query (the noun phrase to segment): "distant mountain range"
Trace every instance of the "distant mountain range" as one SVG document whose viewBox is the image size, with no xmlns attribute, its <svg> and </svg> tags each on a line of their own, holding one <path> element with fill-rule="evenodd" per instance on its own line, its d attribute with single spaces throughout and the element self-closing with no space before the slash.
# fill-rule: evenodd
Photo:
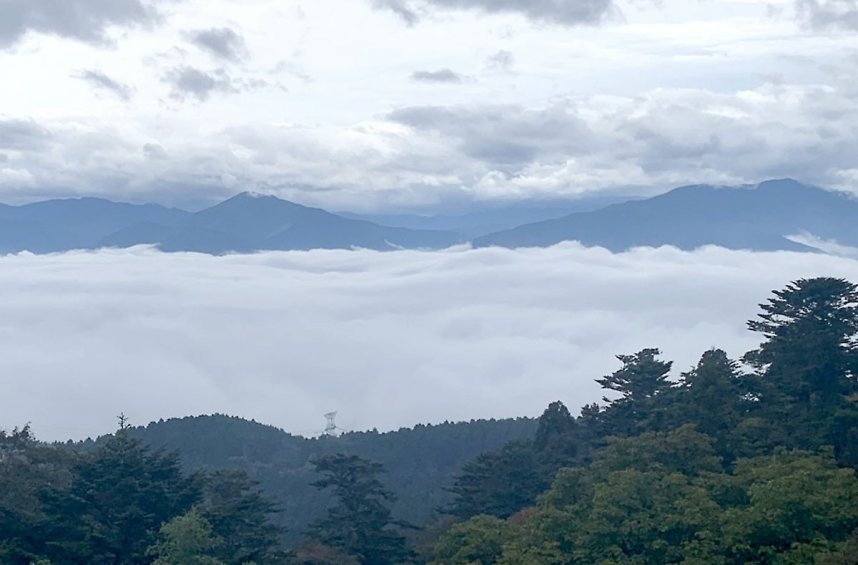
<svg viewBox="0 0 858 565">
<path fill-rule="evenodd" d="M 379 215 L 336 214 L 268 196 L 243 193 L 197 213 L 152 204 L 135 205 L 94 198 L 52 200 L 20 206 L 0 205 L 0 253 L 29 252 L 43 253 L 152 244 L 165 251 L 187 251 L 214 254 L 271 250 L 345 249 L 438 249 L 471 241 L 475 247 L 543 247 L 570 240 L 619 252 L 632 247 L 672 245 L 686 250 L 712 244 L 733 249 L 814 251 L 812 240 L 832 241 L 845 246 L 858 247 L 858 199 L 784 178 L 746 187 L 685 186 L 652 198 L 617 202 L 603 198 L 488 208 L 457 216 Z"/>
<path fill-rule="evenodd" d="M 214 254 L 270 250 L 345 249 L 356 247 L 383 250 L 402 248 L 444 248 L 464 241 L 457 234 L 438 230 L 417 230 L 379 225 L 368 221 L 342 217 L 317 208 L 307 207 L 273 197 L 243 193 L 210 208 L 195 213 L 154 205 L 132 205 L 91 198 L 53 200 L 16 207 L 4 206 L 0 207 L 0 253 L 27 251 L 41 253 L 109 247 L 123 248 L 141 244 L 153 244 L 165 251 L 187 251 Z"/>
<path fill-rule="evenodd" d="M 595 211 L 575 213 L 559 218 L 528 224 L 476 238 L 473 243 L 477 247 L 493 246 L 514 247 L 542 247 L 573 240 L 588 246 L 601 246 L 616 252 L 634 247 L 671 245 L 684 249 L 693 249 L 705 245 L 716 245 L 731 249 L 812 251 L 812 247 L 794 240 L 791 236 L 810 234 L 818 239 L 835 241 L 841 245 L 858 246 L 858 200 L 844 193 L 828 191 L 803 184 L 791 179 L 766 181 L 756 186 L 732 188 L 698 185 L 682 187 L 652 198 L 611 205 Z"/>
<path fill-rule="evenodd" d="M 367 220 L 383 225 L 415 229 L 443 230 L 456 233 L 467 241 L 488 234 L 512 228 L 529 223 L 558 218 L 574 213 L 596 210 L 612 204 L 628 201 L 630 197 L 604 196 L 587 196 L 572 200 L 535 201 L 495 203 L 479 203 L 476 210 L 470 210 L 465 213 L 421 215 L 413 214 L 358 214 L 347 212 L 340 213 L 346 217 Z"/>
</svg>

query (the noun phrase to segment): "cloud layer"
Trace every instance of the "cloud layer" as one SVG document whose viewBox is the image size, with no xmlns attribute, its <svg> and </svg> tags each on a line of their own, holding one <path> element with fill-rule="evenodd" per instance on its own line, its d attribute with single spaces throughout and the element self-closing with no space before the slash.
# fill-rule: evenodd
<svg viewBox="0 0 858 565">
<path fill-rule="evenodd" d="M 377 7 L 390 10 L 412 25 L 418 21 L 422 15 L 431 10 L 474 10 L 490 13 L 509 13 L 518 14 L 532 20 L 567 25 L 594 24 L 600 22 L 612 6 L 612 0 L 373 0 Z"/>
<path fill-rule="evenodd" d="M 246 47 L 244 39 L 239 33 L 232 29 L 228 28 L 213 28 L 209 29 L 196 31 L 189 34 L 191 41 L 198 46 L 217 57 L 235 62 L 245 56 Z"/>
<path fill-rule="evenodd" d="M 858 0 L 795 0 L 797 15 L 803 23 L 813 29 L 819 30 L 834 29 L 842 29 L 854 31 L 858 31 Z"/>
<path fill-rule="evenodd" d="M 107 29 L 111 26 L 148 25 L 157 20 L 157 14 L 152 6 L 144 0 L 4 0 L 0 5 L 0 48 L 9 46 L 17 42 L 29 31 L 51 34 L 87 42 L 104 42 Z"/>
<path fill-rule="evenodd" d="M 136 423 L 185 414 L 225 412 L 265 421 L 295 432 L 312 433 L 324 427 L 323 413 L 339 409 L 343 427 L 390 429 L 422 422 L 538 414 L 550 401 L 561 399 L 574 409 L 602 396 L 593 379 L 618 368 L 613 356 L 656 345 L 684 371 L 708 348 L 719 345 L 736 357 L 755 345 L 757 338 L 743 326 L 772 291 L 801 276 L 833 275 L 858 280 L 858 261 L 821 255 L 757 254 L 709 248 L 691 254 L 671 249 L 642 249 L 623 254 L 566 245 L 544 250 L 453 250 L 435 253 L 311 252 L 219 257 L 159 253 L 144 249 L 44 256 L 19 255 L 0 258 L 0 415 L 0 426 L 9 427 L 31 421 L 40 437 L 55 439 L 93 435 L 111 430 L 121 410 Z"/>
<path fill-rule="evenodd" d="M 436 83 L 449 83 L 456 84 L 461 83 L 466 79 L 463 76 L 447 68 L 434 71 L 417 71 L 412 74 L 412 79 L 419 82 Z"/>
<path fill-rule="evenodd" d="M 123 101 L 128 101 L 131 97 L 132 89 L 127 85 L 121 83 L 113 79 L 101 71 L 93 70 L 85 70 L 77 76 L 97 89 L 108 91 Z"/>
</svg>

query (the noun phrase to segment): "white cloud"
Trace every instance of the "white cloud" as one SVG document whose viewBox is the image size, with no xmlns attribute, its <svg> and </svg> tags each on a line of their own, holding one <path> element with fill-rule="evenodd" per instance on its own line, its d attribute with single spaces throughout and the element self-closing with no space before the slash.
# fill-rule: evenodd
<svg viewBox="0 0 858 565">
<path fill-rule="evenodd" d="M 753 183 L 772 178 L 791 177 L 820 186 L 858 191 L 853 149 L 858 143 L 858 114 L 852 86 L 843 82 L 836 86 L 767 84 L 730 94 L 694 89 L 658 89 L 633 96 L 570 96 L 543 107 L 494 104 L 404 107 L 372 120 L 334 126 L 257 121 L 234 125 L 199 118 L 199 135 L 186 137 L 177 125 L 116 123 L 106 118 L 85 122 L 54 119 L 43 123 L 15 119 L 0 123 L 0 146 L 18 149 L 18 166 L 32 172 L 41 196 L 75 193 L 175 203 L 177 197 L 202 196 L 215 201 L 250 188 L 333 210 L 428 206 L 449 200 L 572 196 L 605 190 L 653 193 L 692 183 L 734 184 Z M 184 86 L 191 96 L 207 99 L 212 91 L 232 88 L 228 82 L 202 74 Z M 169 158 L 155 163 L 140 151 L 140 147 L 170 147 Z M 4 138 L 2 124 L 10 124 Z"/>
<path fill-rule="evenodd" d="M 772 291 L 801 276 L 833 275 L 858 280 L 858 261 L 830 256 L 783 253 L 759 254 L 710 248 L 688 253 L 669 248 L 641 249 L 622 254 L 567 245 L 543 250 L 452 250 L 438 253 L 334 251 L 215 257 L 186 254 L 162 254 L 146 249 L 39 256 L 25 254 L 0 258 L 0 387 L 0 427 L 31 422 L 41 438 L 57 439 L 109 432 L 121 410 L 141 425 L 157 418 L 218 411 L 243 415 L 306 434 L 323 428 L 323 412 L 339 410 L 342 427 L 389 429 L 421 422 L 538 414 L 550 401 L 561 399 L 574 409 L 602 396 L 593 379 L 617 368 L 613 355 L 658 346 L 683 371 L 706 349 L 718 345 L 737 357 L 756 343 L 743 326 Z"/>
</svg>

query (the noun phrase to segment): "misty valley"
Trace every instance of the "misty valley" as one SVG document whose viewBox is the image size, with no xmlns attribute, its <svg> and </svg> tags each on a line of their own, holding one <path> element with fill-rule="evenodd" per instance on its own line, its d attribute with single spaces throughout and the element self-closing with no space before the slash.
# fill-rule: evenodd
<svg viewBox="0 0 858 565">
<path fill-rule="evenodd" d="M 606 394 L 602 402 L 573 407 L 575 417 L 562 401 L 552 402 L 539 417 L 425 425 L 388 432 L 337 432 L 333 425 L 322 436 L 308 440 L 256 422 L 219 415 L 163 420 L 135 428 L 122 416 L 115 434 L 81 442 L 41 443 L 26 425 L 0 434 L 0 557 L 3 563 L 254 563 L 355 564 L 630 563 L 854 563 L 858 548 L 858 286 L 843 279 L 821 277 L 794 281 L 768 298 L 747 328 L 761 336 L 761 344 L 735 361 L 716 348 L 704 352 L 695 366 L 671 380 L 671 364 L 655 347 L 617 356 L 618 369 L 596 380 Z"/>
</svg>

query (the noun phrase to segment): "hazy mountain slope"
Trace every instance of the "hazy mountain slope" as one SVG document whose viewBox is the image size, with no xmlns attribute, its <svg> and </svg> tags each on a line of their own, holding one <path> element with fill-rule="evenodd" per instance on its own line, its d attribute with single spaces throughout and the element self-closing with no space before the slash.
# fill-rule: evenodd
<svg viewBox="0 0 858 565">
<path fill-rule="evenodd" d="M 133 205 L 92 198 L 53 200 L 20 206 L 0 205 L 0 253 L 27 251 L 42 253 L 105 247 L 128 247 L 141 244 L 157 245 L 165 251 L 191 251 L 207 253 L 248 252 L 263 250 L 299 250 L 319 248 L 344 249 L 359 247 L 382 250 L 399 248 L 444 248 L 464 240 L 452 232 L 433 230 L 414 230 L 377 225 L 367 221 L 340 217 L 320 209 L 307 207 L 269 196 L 255 196 L 244 193 L 200 212 L 192 213 L 155 205 Z"/>
<path fill-rule="evenodd" d="M 381 250 L 404 248 L 440 249 L 468 240 L 461 234 L 478 233 L 494 223 L 505 223 L 560 213 L 549 207 L 502 208 L 456 217 L 432 217 L 406 216 L 386 217 L 388 222 L 448 228 L 444 230 L 385 226 L 364 219 L 350 218 L 272 197 L 243 193 L 195 214 L 156 205 L 132 205 L 91 198 L 46 201 L 22 206 L 0 206 L 0 254 L 26 250 L 38 253 L 105 247 L 127 247 L 140 244 L 158 245 L 163 251 L 189 251 L 215 254 L 269 250 L 348 249 L 357 247 Z M 650 199 L 629 201 L 499 231 L 472 240 L 475 246 L 546 246 L 570 239 L 618 251 L 637 246 L 673 245 L 687 250 L 709 244 L 735 249 L 810 251 L 808 247 L 785 238 L 802 232 L 850 246 L 858 246 L 858 199 L 787 180 L 767 181 L 754 188 L 721 188 L 703 185 L 686 186 Z"/>
<path fill-rule="evenodd" d="M 270 196 L 259 196 L 243 193 L 224 202 L 195 214 L 161 241 L 161 248 L 168 251 L 197 251 L 211 253 L 234 251 L 278 250 L 301 250 L 318 248 L 337 249 L 356 247 L 384 250 L 400 247 L 413 248 L 442 248 L 460 242 L 460 237 L 448 232 L 394 228 L 377 225 L 367 221 L 344 218 L 320 209 L 307 207 Z"/>
<path fill-rule="evenodd" d="M 0 212 L 0 252 L 14 252 L 26 250 L 36 253 L 58 252 L 72 249 L 100 247 L 102 240 L 111 234 L 130 225 L 148 222 L 165 226 L 176 225 L 191 215 L 187 212 L 152 204 L 140 205 L 114 202 L 96 198 L 50 200 L 21 206 L 4 206 Z"/>
<path fill-rule="evenodd" d="M 755 188 L 720 188 L 704 185 L 686 186 L 653 198 L 613 205 L 597 211 L 572 214 L 562 218 L 522 226 L 488 235 L 473 241 L 476 246 L 495 245 L 509 247 L 546 246 L 568 240 L 575 240 L 587 245 L 596 245 L 619 251 L 636 246 L 673 245 L 687 250 L 709 244 L 735 249 L 778 250 L 809 250 L 785 237 L 805 231 L 847 245 L 858 245 L 858 201 L 842 194 L 804 185 L 789 179 L 764 182 Z"/>
<path fill-rule="evenodd" d="M 384 464 L 387 470 L 385 480 L 399 498 L 394 507 L 397 516 L 422 524 L 436 509 L 449 501 L 449 495 L 443 489 L 462 465 L 481 453 L 499 448 L 509 441 L 533 437 L 538 423 L 533 419 L 485 420 L 430 426 L 419 426 L 388 433 L 349 433 L 339 438 L 325 437 L 314 439 L 293 436 L 279 429 L 238 418 L 222 416 L 202 416 L 156 422 L 134 432 L 150 445 L 179 451 L 184 466 L 189 470 L 228 468 L 245 470 L 252 477 L 260 481 L 267 492 L 285 506 L 283 518 L 293 535 L 300 534 L 306 525 L 325 511 L 329 498 L 308 485 L 316 476 L 308 462 L 317 456 L 341 452 L 362 456 Z"/>
<path fill-rule="evenodd" d="M 345 217 L 370 221 L 381 225 L 411 229 L 452 231 L 469 240 L 494 232 L 513 228 L 522 225 L 562 217 L 572 213 L 595 210 L 612 204 L 629 200 L 631 198 L 611 197 L 588 197 L 575 200 L 563 200 L 544 202 L 516 202 L 500 205 L 492 203 L 484 203 L 477 206 L 478 209 L 467 213 L 451 215 L 379 214 L 340 213 Z"/>
</svg>

